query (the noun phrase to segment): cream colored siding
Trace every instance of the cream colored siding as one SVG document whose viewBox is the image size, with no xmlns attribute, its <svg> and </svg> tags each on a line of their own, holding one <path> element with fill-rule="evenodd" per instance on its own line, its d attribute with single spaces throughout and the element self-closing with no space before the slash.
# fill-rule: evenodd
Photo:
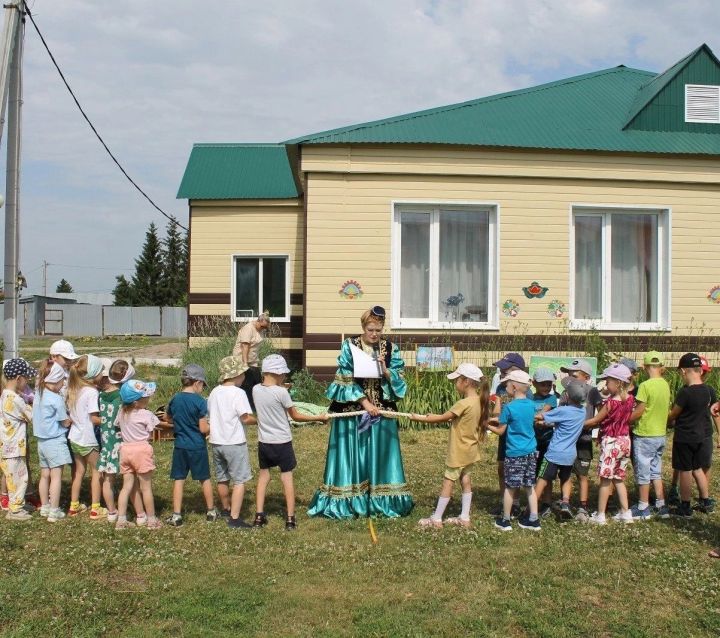
<svg viewBox="0 0 720 638">
<path fill-rule="evenodd" d="M 556 334 L 567 329 L 564 321 L 549 317 L 547 305 L 554 298 L 570 304 L 570 212 L 574 204 L 640 207 L 671 210 L 671 324 L 674 334 L 688 334 L 703 323 L 714 330 L 720 329 L 720 307 L 706 301 L 707 290 L 720 282 L 720 161 L 688 158 L 632 157 L 548 154 L 395 148 L 359 149 L 316 147 L 303 149 L 302 169 L 308 171 L 308 251 L 306 300 L 308 333 L 357 333 L 361 311 L 374 304 L 391 305 L 391 234 L 393 203 L 413 202 L 498 204 L 500 305 L 509 297 L 521 303 L 517 319 L 505 319 L 500 311 L 500 333 Z M 365 293 L 361 299 L 347 301 L 337 294 L 342 283 L 350 278 L 359 281 Z M 526 299 L 521 289 L 535 279 L 550 289 L 543 299 Z M 328 365 L 325 353 L 315 352 L 307 364 Z"/>
<path fill-rule="evenodd" d="M 229 293 L 231 286 L 231 256 L 235 254 L 265 255 L 270 254 L 288 254 L 290 261 L 290 293 L 302 293 L 304 247 L 303 208 L 297 201 L 288 202 L 281 200 L 275 202 L 192 202 L 192 219 L 190 293 Z M 229 314 L 229 305 L 191 304 L 190 314 Z"/>
</svg>

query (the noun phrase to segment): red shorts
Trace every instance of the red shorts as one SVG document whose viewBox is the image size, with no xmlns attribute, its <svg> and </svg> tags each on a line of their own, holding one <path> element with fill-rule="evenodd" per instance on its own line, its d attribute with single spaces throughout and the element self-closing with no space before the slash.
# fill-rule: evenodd
<svg viewBox="0 0 720 638">
<path fill-rule="evenodd" d="M 156 469 L 154 461 L 154 452 L 152 447 L 148 441 L 139 442 L 122 443 L 120 447 L 120 474 L 127 474 L 132 473 L 139 474 L 144 474 L 152 471 Z"/>
</svg>

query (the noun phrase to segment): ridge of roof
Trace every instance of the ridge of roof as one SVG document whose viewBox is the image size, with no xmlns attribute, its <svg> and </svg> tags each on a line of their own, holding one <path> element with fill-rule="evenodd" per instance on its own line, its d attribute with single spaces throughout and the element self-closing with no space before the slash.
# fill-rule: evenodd
<svg viewBox="0 0 720 638">
<path fill-rule="evenodd" d="M 219 147 L 238 148 L 246 147 L 251 148 L 274 148 L 283 147 L 286 145 L 281 142 L 236 142 L 207 142 L 203 143 L 193 143 L 193 148 Z"/>
<path fill-rule="evenodd" d="M 650 77 L 656 75 L 651 72 L 620 65 L 613 67 L 537 85 L 523 88 L 452 104 L 366 122 L 327 130 L 286 140 L 282 143 L 289 145 L 320 141 L 324 138 L 334 135 L 382 126 L 388 124 L 397 123 L 471 107 L 513 97 L 535 93 L 570 84 L 574 84 L 608 74 L 621 72 L 643 75 Z"/>
</svg>

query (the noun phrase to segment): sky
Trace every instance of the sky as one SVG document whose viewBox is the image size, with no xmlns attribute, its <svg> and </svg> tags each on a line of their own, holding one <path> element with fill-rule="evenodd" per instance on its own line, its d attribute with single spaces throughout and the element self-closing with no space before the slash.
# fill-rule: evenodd
<svg viewBox="0 0 720 638">
<path fill-rule="evenodd" d="M 163 210 L 187 225 L 188 201 L 175 198 L 193 142 L 275 142 L 312 132 L 482 97 L 623 64 L 659 73 L 704 42 L 720 54 L 720 13 L 712 0 L 632 2 L 625 0 L 372 0 L 234 0 L 211 3 L 183 0 L 28 0 L 32 14 L 85 111 L 125 169 Z M 21 225 L 20 267 L 28 282 L 28 292 L 42 293 L 42 261 L 48 261 L 48 291 L 64 277 L 77 291 L 111 292 L 117 274 L 131 275 L 149 224 L 154 221 L 163 234 L 166 221 L 122 176 L 82 118 L 28 20 L 25 41 L 23 127 L 20 213 Z M 4 192 L 6 139 L 4 134 L 0 151 L 0 189 Z"/>
</svg>

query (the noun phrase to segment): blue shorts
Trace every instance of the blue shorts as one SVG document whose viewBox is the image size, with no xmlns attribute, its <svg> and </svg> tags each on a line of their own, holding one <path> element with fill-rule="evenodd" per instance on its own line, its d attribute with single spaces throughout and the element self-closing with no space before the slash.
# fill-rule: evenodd
<svg viewBox="0 0 720 638">
<path fill-rule="evenodd" d="M 504 481 L 507 488 L 532 487 L 536 481 L 536 452 L 527 455 L 516 457 L 506 457 L 504 461 Z"/>
<path fill-rule="evenodd" d="M 210 471 L 207 448 L 202 448 L 194 450 L 182 449 L 175 447 L 173 453 L 170 478 L 174 480 L 185 480 L 190 472 L 193 480 L 204 481 L 210 479 Z"/>
<path fill-rule="evenodd" d="M 38 439 L 38 458 L 40 468 L 50 469 L 72 464 L 72 458 L 65 434 L 51 439 Z"/>
<path fill-rule="evenodd" d="M 651 437 L 635 436 L 632 440 L 632 450 L 633 464 L 635 475 L 635 480 L 638 485 L 648 485 L 652 480 L 662 480 L 662 458 L 666 442 L 665 436 Z"/>
</svg>

